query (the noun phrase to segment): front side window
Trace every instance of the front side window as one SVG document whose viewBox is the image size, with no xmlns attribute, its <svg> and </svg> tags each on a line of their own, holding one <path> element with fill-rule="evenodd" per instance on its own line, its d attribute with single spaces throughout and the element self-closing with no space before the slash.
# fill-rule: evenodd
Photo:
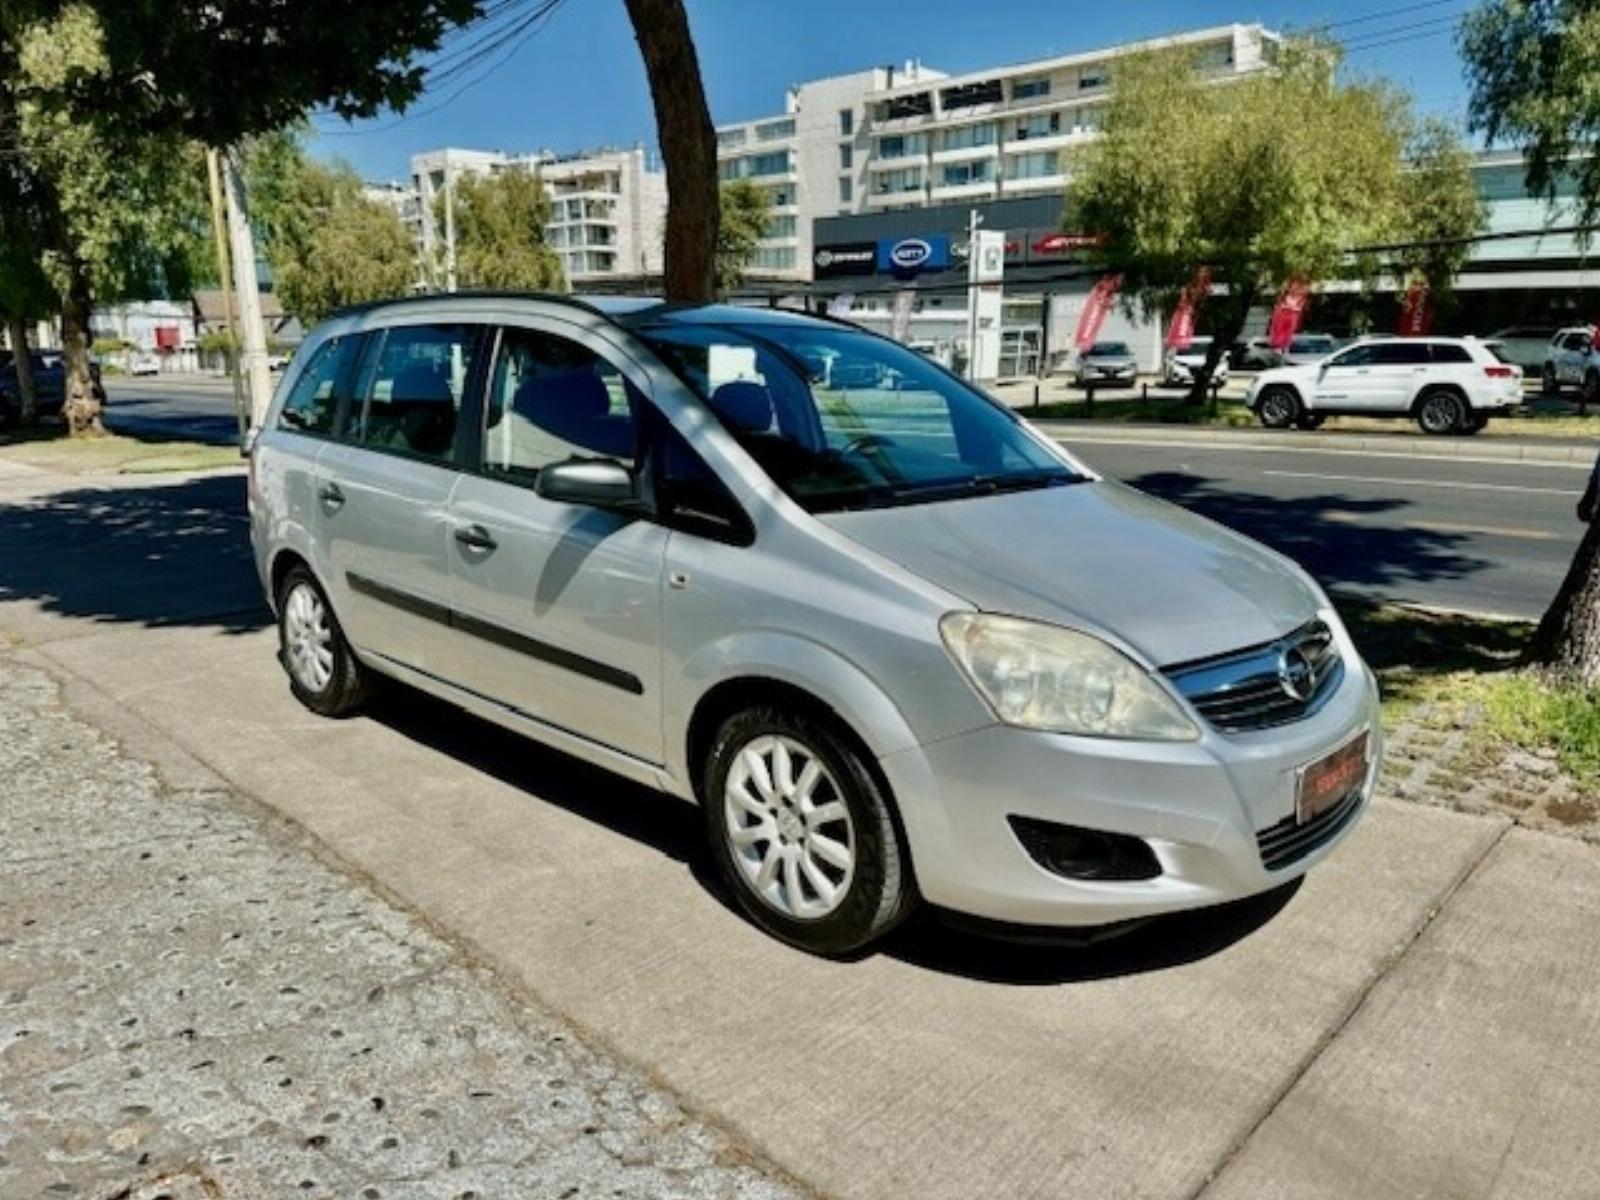
<svg viewBox="0 0 1600 1200">
<path fill-rule="evenodd" d="M 574 341 L 538 331 L 510 328 L 503 331 L 485 406 L 482 470 L 487 474 L 530 485 L 543 467 L 572 458 L 610 458 L 633 468 L 637 459 L 637 416 L 641 401 L 638 391 L 608 361 Z"/>
<path fill-rule="evenodd" d="M 339 387 L 348 377 L 348 371 L 362 339 L 358 335 L 328 339 L 314 351 L 297 378 L 280 411 L 278 424 L 281 429 L 321 435 L 332 435 L 340 398 Z"/>
<path fill-rule="evenodd" d="M 1359 345 L 1350 348 L 1327 362 L 1329 367 L 1353 367 L 1370 365 L 1374 360 L 1374 348 L 1370 345 Z M 1319 348 L 1314 345 L 1308 345 L 1300 349 L 1291 343 L 1291 352 L 1306 353 L 1315 353 Z"/>
<path fill-rule="evenodd" d="M 1426 343 L 1406 341 L 1376 343 L 1372 348 L 1373 354 L 1371 361 L 1373 365 L 1386 366 L 1405 366 L 1427 364 L 1432 360 Z"/>
<path fill-rule="evenodd" d="M 385 333 L 375 362 L 367 372 L 369 380 L 354 440 L 368 447 L 441 462 L 453 459 L 459 418 L 470 372 L 473 349 L 479 330 L 477 326 L 456 324 L 393 327 Z"/>
<path fill-rule="evenodd" d="M 640 335 L 689 385 L 780 487 L 802 506 L 813 512 L 930 502 L 1073 483 L 1085 478 L 1031 436 L 1013 416 L 903 345 L 856 330 L 798 324 L 719 326 L 662 323 L 641 329 Z"/>
</svg>

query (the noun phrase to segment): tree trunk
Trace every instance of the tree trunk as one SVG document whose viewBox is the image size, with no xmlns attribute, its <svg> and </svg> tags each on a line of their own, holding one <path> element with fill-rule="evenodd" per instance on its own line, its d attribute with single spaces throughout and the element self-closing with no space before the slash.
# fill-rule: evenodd
<svg viewBox="0 0 1600 1200">
<path fill-rule="evenodd" d="M 20 427 L 27 428 L 37 424 L 37 402 L 35 385 L 27 337 L 27 321 L 19 315 L 7 314 L 6 325 L 18 382 L 19 409 L 16 420 Z"/>
<path fill-rule="evenodd" d="M 667 300 L 703 304 L 714 299 L 716 238 L 719 222 L 719 189 L 714 128 L 708 110 L 697 57 L 682 0 L 625 0 L 648 76 L 658 128 L 658 140 L 664 162 L 668 194 L 664 254 L 664 289 Z"/>
<path fill-rule="evenodd" d="M 63 352 L 65 371 L 65 398 L 63 410 L 70 435 L 74 437 L 98 437 L 105 433 L 101 420 L 102 406 L 94 387 L 90 366 L 90 322 L 91 296 L 87 271 L 82 263 L 74 262 L 71 267 L 71 277 L 61 316 Z"/>
<path fill-rule="evenodd" d="M 1258 295 L 1254 288 L 1240 290 L 1237 296 L 1230 293 L 1225 303 L 1217 304 L 1218 297 L 1211 297 L 1214 313 L 1220 308 L 1220 321 L 1212 326 L 1212 341 L 1202 368 L 1193 378 L 1185 403 L 1198 405 L 1205 402 L 1212 377 L 1219 362 L 1238 339 Z"/>
<path fill-rule="evenodd" d="M 1561 588 L 1545 613 L 1528 648 L 1527 661 L 1548 668 L 1556 674 L 1591 688 L 1600 685 L 1600 522 L 1592 522 L 1588 526 Z"/>
</svg>

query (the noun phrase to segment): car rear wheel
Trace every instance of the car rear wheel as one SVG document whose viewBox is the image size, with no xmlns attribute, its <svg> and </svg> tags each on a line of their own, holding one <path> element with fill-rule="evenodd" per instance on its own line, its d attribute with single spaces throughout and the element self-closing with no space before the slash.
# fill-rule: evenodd
<svg viewBox="0 0 1600 1200">
<path fill-rule="evenodd" d="M 1467 418 L 1467 410 L 1459 396 L 1449 391 L 1435 390 L 1424 394 L 1418 405 L 1416 418 L 1420 429 L 1426 434 L 1438 436 L 1455 433 L 1464 428 Z"/>
<path fill-rule="evenodd" d="M 787 943 L 820 955 L 846 955 L 883 936 L 909 913 L 916 902 L 908 859 L 884 791 L 855 745 L 822 720 L 774 708 L 758 707 L 739 712 L 722 724 L 704 766 L 702 799 L 709 837 L 718 865 L 743 910 L 755 924 Z"/>
<path fill-rule="evenodd" d="M 1300 400 L 1290 388 L 1272 385 L 1263 391 L 1257 402 L 1258 417 L 1264 427 L 1278 429 L 1287 428 L 1298 420 L 1301 414 Z"/>
<path fill-rule="evenodd" d="M 357 711 L 371 694 L 370 675 L 355 658 L 321 586 L 307 568 L 298 564 L 286 573 L 278 593 L 280 660 L 289 676 L 292 693 L 308 708 L 322 715 L 338 718 Z"/>
</svg>

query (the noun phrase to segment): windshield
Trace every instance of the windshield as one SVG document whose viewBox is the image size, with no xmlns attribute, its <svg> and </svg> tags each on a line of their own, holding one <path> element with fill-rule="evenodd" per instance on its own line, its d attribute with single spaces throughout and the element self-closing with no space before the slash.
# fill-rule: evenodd
<svg viewBox="0 0 1600 1200">
<path fill-rule="evenodd" d="M 1197 337 L 1192 339 L 1187 347 L 1177 348 L 1175 352 L 1179 357 L 1203 357 L 1208 353 L 1212 339 Z"/>
<path fill-rule="evenodd" d="M 1087 354 L 1088 357 L 1131 357 L 1128 346 L 1121 342 L 1097 342 L 1092 345 Z"/>
<path fill-rule="evenodd" d="M 660 324 L 639 329 L 638 334 L 705 402 L 785 493 L 812 512 L 918 503 L 1073 483 L 1085 478 L 1028 433 L 1016 418 L 905 346 L 854 329 L 797 323 L 741 326 Z"/>
<path fill-rule="evenodd" d="M 1303 354 L 1328 354 L 1335 348 L 1332 338 L 1296 338 L 1291 342 L 1290 353 Z"/>
</svg>

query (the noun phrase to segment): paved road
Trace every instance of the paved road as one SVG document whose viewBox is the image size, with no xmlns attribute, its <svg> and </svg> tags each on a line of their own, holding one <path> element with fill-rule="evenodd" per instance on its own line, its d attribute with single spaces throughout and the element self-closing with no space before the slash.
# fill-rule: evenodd
<svg viewBox="0 0 1600 1200">
<path fill-rule="evenodd" d="M 1410 452 L 1419 438 L 1398 436 L 1391 454 L 1207 446 L 1156 430 L 1142 443 L 1091 441 L 1095 435 L 1065 435 L 1066 443 L 1107 474 L 1211 516 L 1293 556 L 1328 586 L 1350 592 L 1482 613 L 1537 619 L 1559 584 L 1580 533 L 1571 512 L 1584 480 L 1584 468 L 1572 464 L 1453 460 Z M 190 376 L 112 380 L 108 419 L 114 428 L 230 444 L 237 436 L 231 391 L 225 380 Z M 1473 447 L 1488 461 L 1509 451 L 1485 438 Z"/>
<path fill-rule="evenodd" d="M 1220 447 L 1161 440 L 1156 432 L 1149 443 L 1130 444 L 1066 437 L 1067 443 L 1097 470 L 1202 513 L 1261 540 L 1295 558 L 1328 587 L 1361 594 L 1478 612 L 1537 618 L 1559 585 L 1581 533 L 1572 513 L 1588 468 L 1575 464 L 1472 461 L 1408 455 Z M 1484 441 L 1485 456 L 1497 452 Z"/>
</svg>

